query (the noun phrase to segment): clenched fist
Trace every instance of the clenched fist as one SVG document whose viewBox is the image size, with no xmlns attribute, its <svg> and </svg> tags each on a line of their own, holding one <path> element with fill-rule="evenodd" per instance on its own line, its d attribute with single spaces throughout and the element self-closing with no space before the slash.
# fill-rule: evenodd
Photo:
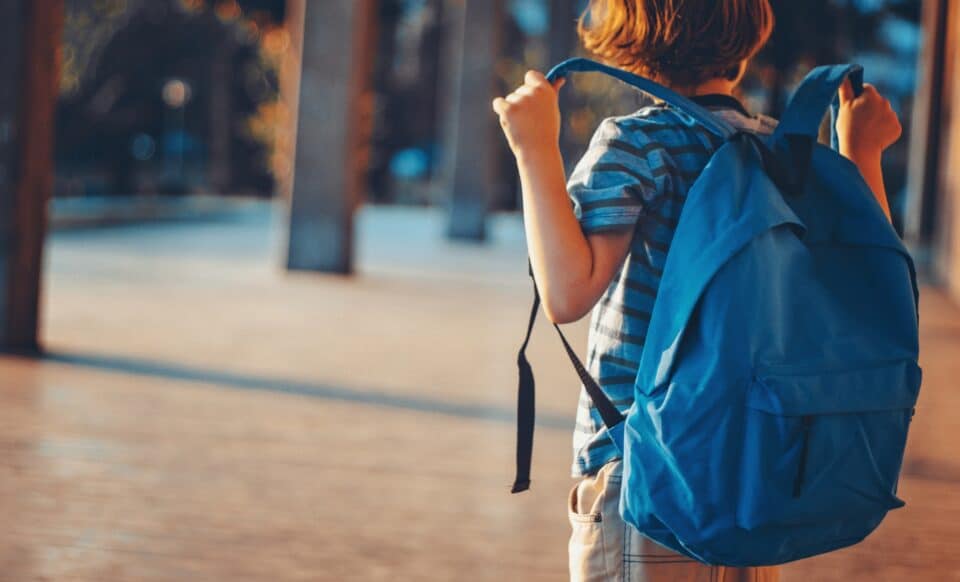
<svg viewBox="0 0 960 582">
<path fill-rule="evenodd" d="M 518 158 L 546 147 L 557 147 L 560 131 L 559 90 L 565 81 L 561 79 L 552 84 L 548 82 L 544 75 L 536 71 L 529 71 L 525 76 L 525 83 L 505 97 L 496 98 L 493 102 L 493 109 L 499 117 L 502 128 L 512 150 Z"/>
<path fill-rule="evenodd" d="M 837 128 L 840 150 L 843 154 L 852 159 L 878 155 L 899 139 L 902 133 L 902 127 L 889 101 L 881 95 L 874 86 L 865 83 L 863 93 L 855 98 L 849 79 L 840 88 L 840 108 L 837 121 Z"/>
</svg>

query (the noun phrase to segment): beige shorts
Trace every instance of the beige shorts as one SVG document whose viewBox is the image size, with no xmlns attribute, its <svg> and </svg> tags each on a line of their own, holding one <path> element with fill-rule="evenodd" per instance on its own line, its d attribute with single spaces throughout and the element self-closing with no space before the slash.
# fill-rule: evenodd
<svg viewBox="0 0 960 582">
<path fill-rule="evenodd" d="M 568 502 L 568 512 L 572 530 L 569 546 L 569 563 L 571 582 L 776 582 L 779 578 L 779 567 L 739 568 L 705 565 L 661 546 L 650 540 L 622 520 L 618 508 L 622 476 L 622 466 L 620 460 L 606 464 L 595 476 L 586 477 L 573 487 Z"/>
</svg>

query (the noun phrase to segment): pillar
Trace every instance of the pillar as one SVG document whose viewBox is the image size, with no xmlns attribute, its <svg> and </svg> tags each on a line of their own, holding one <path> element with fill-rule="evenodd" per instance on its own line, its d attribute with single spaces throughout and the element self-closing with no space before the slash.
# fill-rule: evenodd
<svg viewBox="0 0 960 582">
<path fill-rule="evenodd" d="M 39 350 L 40 301 L 44 243 L 47 221 L 46 210 L 53 186 L 53 148 L 55 107 L 58 94 L 60 41 L 63 18 L 63 0 L 6 0 L 0 6 L 0 107 L 0 351 L 35 352 Z"/>
<path fill-rule="evenodd" d="M 449 94 L 451 101 L 448 111 L 446 149 L 448 165 L 446 185 L 449 191 L 450 208 L 448 234 L 451 238 L 481 241 L 485 239 L 488 209 L 494 195 L 497 181 L 497 169 L 493 139 L 504 139 L 498 134 L 500 128 L 490 106 L 494 97 L 496 66 L 499 52 L 499 30 L 502 20 L 503 0 L 448 0 L 446 6 L 450 32 L 447 68 L 447 76 L 451 83 Z"/>
<path fill-rule="evenodd" d="M 367 89 L 373 61 L 373 29 L 375 0 L 323 0 L 303 3 L 304 30 L 293 191 L 291 200 L 287 265 L 289 269 L 348 274 L 353 270 L 353 217 L 362 195 L 365 161 L 363 147 L 369 136 L 369 97 Z"/>
</svg>

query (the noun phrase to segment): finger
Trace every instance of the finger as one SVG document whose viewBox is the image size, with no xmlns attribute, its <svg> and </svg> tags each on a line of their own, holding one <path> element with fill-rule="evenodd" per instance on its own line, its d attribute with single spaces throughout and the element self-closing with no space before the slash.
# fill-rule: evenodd
<svg viewBox="0 0 960 582">
<path fill-rule="evenodd" d="M 515 91 L 506 97 L 505 100 L 510 104 L 515 104 L 519 102 L 524 96 Z"/>
<path fill-rule="evenodd" d="M 561 77 L 553 82 L 553 87 L 555 91 L 559 92 L 562 87 L 566 84 L 566 79 L 565 77 Z"/>
<path fill-rule="evenodd" d="M 503 116 L 509 108 L 509 104 L 503 97 L 499 97 L 494 99 L 492 105 L 494 111 L 498 116 Z"/>
<path fill-rule="evenodd" d="M 871 98 L 879 96 L 879 92 L 874 85 L 868 83 L 864 83 L 863 87 L 863 91 L 861 95 L 866 97 Z"/>
<path fill-rule="evenodd" d="M 854 91 L 851 80 L 848 77 L 841 85 L 839 91 L 839 95 L 842 105 L 851 101 L 855 98 Z"/>
<path fill-rule="evenodd" d="M 527 85 L 523 85 L 517 89 L 514 93 L 521 96 L 533 96 L 538 88 Z"/>
<path fill-rule="evenodd" d="M 544 75 L 538 71 L 534 70 L 529 70 L 525 75 L 525 83 L 529 85 L 535 86 L 540 85 L 549 84 Z"/>
</svg>

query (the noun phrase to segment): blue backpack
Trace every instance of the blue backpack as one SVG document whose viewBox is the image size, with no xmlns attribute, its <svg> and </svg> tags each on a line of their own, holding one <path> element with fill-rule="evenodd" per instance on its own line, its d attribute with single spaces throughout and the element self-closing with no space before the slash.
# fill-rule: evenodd
<svg viewBox="0 0 960 582">
<path fill-rule="evenodd" d="M 675 106 L 725 140 L 690 189 L 666 261 L 635 383 L 635 403 L 624 417 L 606 397 L 581 364 L 561 332 L 561 339 L 584 385 L 622 453 L 625 471 L 619 510 L 625 521 L 659 544 L 705 563 L 733 566 L 774 565 L 846 547 L 865 539 L 891 510 L 905 505 L 895 494 L 908 432 L 921 381 L 918 354 L 918 292 L 913 262 L 855 165 L 816 140 L 821 120 L 847 77 L 862 91 L 862 69 L 856 65 L 818 67 L 809 74 L 792 97 L 774 135 L 767 138 L 740 131 L 689 100 L 649 80 L 584 59 L 572 59 L 554 68 L 547 77 L 551 80 L 576 71 L 605 72 Z M 533 375 L 524 353 L 540 301 L 534 284 L 535 300 L 518 362 L 520 370 L 516 493 L 528 488 L 533 429 Z"/>
</svg>

